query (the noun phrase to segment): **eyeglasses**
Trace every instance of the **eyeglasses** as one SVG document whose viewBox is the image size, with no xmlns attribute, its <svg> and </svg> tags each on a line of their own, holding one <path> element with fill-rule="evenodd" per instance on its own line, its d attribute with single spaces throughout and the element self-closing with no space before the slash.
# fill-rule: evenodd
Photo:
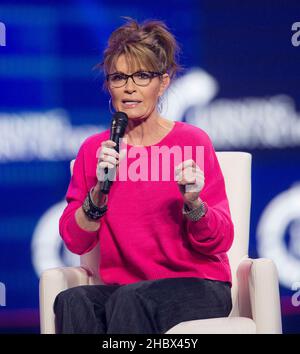
<svg viewBox="0 0 300 354">
<path fill-rule="evenodd" d="M 146 86 L 150 84 L 151 80 L 155 77 L 163 75 L 163 74 L 159 72 L 143 71 L 139 71 L 129 75 L 122 73 L 117 72 L 106 76 L 106 79 L 110 86 L 114 88 L 119 88 L 126 85 L 130 77 L 133 81 L 136 85 L 141 86 Z"/>
</svg>

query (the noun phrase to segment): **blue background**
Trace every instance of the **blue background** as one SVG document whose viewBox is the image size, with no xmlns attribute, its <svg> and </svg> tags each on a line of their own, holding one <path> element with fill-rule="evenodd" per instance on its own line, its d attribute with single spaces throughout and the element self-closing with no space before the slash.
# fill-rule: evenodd
<svg viewBox="0 0 300 354">
<path fill-rule="evenodd" d="M 39 332 L 38 303 L 38 275 L 33 260 L 32 239 L 40 218 L 54 205 L 63 201 L 69 180 L 69 160 L 75 156 L 81 141 L 91 132 L 100 131 L 109 127 L 111 115 L 108 108 L 108 97 L 102 89 L 102 76 L 92 68 L 100 61 L 110 33 L 125 21 L 120 16 L 130 16 L 140 21 L 150 18 L 164 20 L 175 35 L 182 48 L 181 63 L 187 71 L 191 68 L 201 68 L 218 82 L 218 90 L 209 103 L 224 102 L 235 104 L 247 98 L 267 100 L 276 95 L 284 95 L 290 99 L 299 128 L 300 112 L 300 47 L 294 47 L 291 42 L 291 25 L 300 20 L 300 4 L 298 0 L 280 1 L 238 1 L 178 0 L 141 2 L 136 0 L 126 1 L 116 0 L 90 1 L 14 1 L 2 0 L 0 6 L 0 21 L 6 25 L 6 46 L 0 46 L 0 250 L 0 281 L 6 286 L 6 306 L 0 307 L 0 332 Z M 300 137 L 291 143 L 287 134 L 275 147 L 257 143 L 242 146 L 215 142 L 217 150 L 243 150 L 253 153 L 252 203 L 250 256 L 259 258 L 256 235 L 259 221 L 263 212 L 270 201 L 278 195 L 298 183 L 300 179 Z M 291 298 L 294 293 L 291 288 L 280 284 L 284 333 L 300 332 L 300 307 L 291 305 Z M 34 127 L 34 116 L 40 119 L 43 114 L 47 116 L 46 124 L 55 124 L 55 114 L 66 117 L 63 137 L 46 129 L 44 144 L 49 144 L 49 150 L 42 154 L 36 134 L 31 141 L 30 134 L 44 128 Z M 291 240 L 288 226 L 283 241 L 300 265 L 300 255 L 290 247 Z M 291 123 L 285 120 L 274 120 L 275 131 Z M 57 143 L 67 147 L 63 154 L 53 147 Z M 299 241 L 294 248 L 300 247 L 300 227 L 293 238 Z M 189 122 L 189 111 L 180 119 Z M 232 126 L 233 141 L 238 133 Z M 54 112 L 54 120 L 48 112 Z M 261 125 L 267 117 L 263 115 Z"/>
</svg>

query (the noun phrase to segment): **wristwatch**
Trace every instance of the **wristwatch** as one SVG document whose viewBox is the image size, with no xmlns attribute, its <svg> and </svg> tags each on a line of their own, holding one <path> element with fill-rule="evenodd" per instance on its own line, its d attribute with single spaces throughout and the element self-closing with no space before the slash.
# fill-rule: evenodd
<svg viewBox="0 0 300 354">
<path fill-rule="evenodd" d="M 93 220 L 96 220 L 100 218 L 106 213 L 107 209 L 107 205 L 105 203 L 103 206 L 99 207 L 95 205 L 92 199 L 91 194 L 92 189 L 88 192 L 87 197 L 86 197 L 82 206 L 82 208 L 84 212 L 87 217 Z M 107 195 L 106 197 L 106 202 L 107 200 Z"/>
<path fill-rule="evenodd" d="M 206 203 L 202 201 L 201 200 L 200 206 L 194 209 L 190 210 L 186 204 L 184 204 L 182 211 L 184 215 L 188 218 L 193 221 L 197 221 L 204 216 L 207 212 L 208 208 Z"/>
</svg>

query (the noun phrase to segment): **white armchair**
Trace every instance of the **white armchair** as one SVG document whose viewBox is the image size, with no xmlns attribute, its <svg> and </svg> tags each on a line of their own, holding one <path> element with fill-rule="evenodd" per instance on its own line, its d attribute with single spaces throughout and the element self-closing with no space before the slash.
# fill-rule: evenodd
<svg viewBox="0 0 300 354">
<path fill-rule="evenodd" d="M 235 232 L 234 242 L 228 254 L 233 276 L 232 297 L 233 307 L 229 317 L 186 321 L 180 323 L 168 330 L 165 334 L 190 334 L 213 333 L 282 333 L 279 287 L 276 267 L 270 259 L 248 259 L 249 234 L 251 195 L 251 154 L 243 152 L 216 152 L 223 173 Z M 59 292 L 71 287 L 81 285 L 104 284 L 98 275 L 99 253 L 99 244 L 90 252 L 81 256 L 81 267 L 67 267 L 50 269 L 43 272 L 40 279 L 40 315 L 41 333 L 55 333 L 55 316 L 53 310 L 54 299 Z M 71 162 L 71 174 L 72 172 L 73 162 Z"/>
</svg>

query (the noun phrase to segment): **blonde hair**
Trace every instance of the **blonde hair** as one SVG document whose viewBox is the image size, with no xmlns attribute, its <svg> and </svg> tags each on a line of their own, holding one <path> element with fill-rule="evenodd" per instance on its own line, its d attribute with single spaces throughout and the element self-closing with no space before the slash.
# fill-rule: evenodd
<svg viewBox="0 0 300 354">
<path fill-rule="evenodd" d="M 105 74 L 111 73 L 109 72 L 115 69 L 117 60 L 120 55 L 124 54 L 129 67 L 133 71 L 143 68 L 147 70 L 164 73 L 168 73 L 171 79 L 175 77 L 176 73 L 182 69 L 177 62 L 177 56 L 179 52 L 179 47 L 177 41 L 164 22 L 156 20 L 147 20 L 140 24 L 135 20 L 131 18 L 125 17 L 127 22 L 112 33 L 108 41 L 108 44 L 104 52 L 103 62 L 97 65 L 96 67 L 103 69 Z"/>
</svg>

